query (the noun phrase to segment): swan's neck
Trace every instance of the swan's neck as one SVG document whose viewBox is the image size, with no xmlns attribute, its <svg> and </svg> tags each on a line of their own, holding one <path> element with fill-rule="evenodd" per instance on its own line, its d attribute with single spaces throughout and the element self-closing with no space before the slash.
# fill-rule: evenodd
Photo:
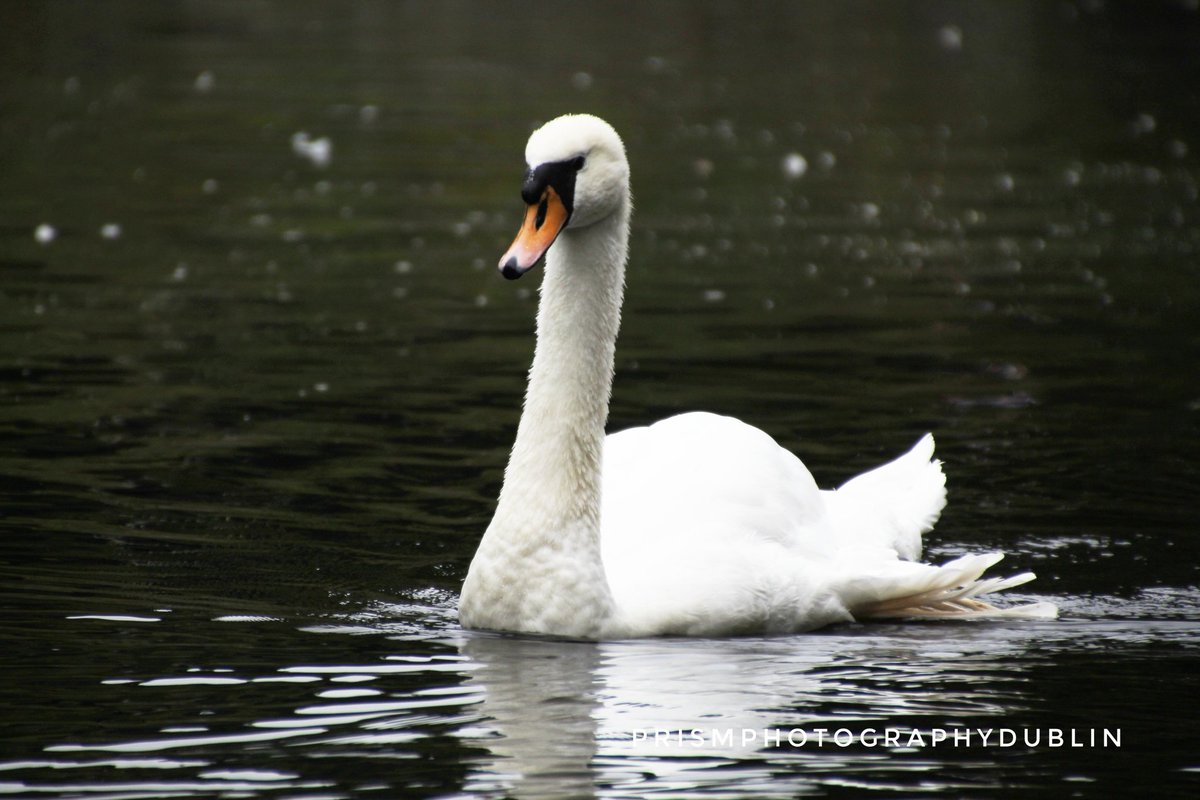
<svg viewBox="0 0 1200 800">
<path fill-rule="evenodd" d="M 621 211 L 587 227 L 563 232 L 547 256 L 537 321 L 537 341 L 522 414 L 495 515 L 481 543 L 463 591 L 460 613 L 467 626 L 599 637 L 613 614 L 613 604 L 601 558 L 600 539 L 601 463 L 623 293 L 629 212 L 627 202 Z"/>
<path fill-rule="evenodd" d="M 611 219 L 561 237 L 548 254 L 537 322 L 537 343 L 528 383 L 524 407 L 500 499 L 500 511 L 518 499 L 540 509 L 550 518 L 563 521 L 596 516 L 599 510 L 601 455 L 613 376 L 615 343 L 619 327 L 627 233 Z"/>
</svg>

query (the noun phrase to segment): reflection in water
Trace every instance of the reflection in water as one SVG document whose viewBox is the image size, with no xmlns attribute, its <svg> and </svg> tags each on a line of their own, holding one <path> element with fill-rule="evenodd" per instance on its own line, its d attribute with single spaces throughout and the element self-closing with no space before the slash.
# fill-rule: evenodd
<svg viewBox="0 0 1200 800">
<path fill-rule="evenodd" d="M 489 719 L 479 741 L 492 757 L 475 767 L 466 788 L 474 792 L 509 791 L 520 797 L 589 797 L 595 794 L 595 777 L 590 767 L 596 752 L 596 716 L 600 651 L 594 643 L 522 638 L 472 633 L 463 640 L 462 652 L 478 665 L 468 681 L 483 689 L 482 713 Z"/>
<path fill-rule="evenodd" d="M 672 639 L 589 643 L 462 632 L 453 623 L 453 598 L 440 597 L 444 605 L 383 605 L 298 630 L 278 621 L 234 623 L 246 638 L 266 644 L 259 667 L 201 667 L 105 680 L 99 693 L 108 729 L 42 733 L 40 753 L 0 762 L 0 794 L 113 793 L 132 798 L 278 795 L 281 790 L 345 796 L 364 791 L 493 797 L 644 797 L 651 794 L 755 797 L 849 789 L 941 795 L 1007 787 L 1034 769 L 1091 780 L 1136 767 L 1179 770 L 1180 755 L 1121 753 L 1126 760 L 1114 761 L 1101 749 L 932 747 L 934 729 L 1135 727 L 1124 732 L 1126 751 L 1149 735 L 1186 736 L 1157 717 L 1136 728 L 1133 711 L 1157 691 L 1158 682 L 1132 678 L 1118 718 L 1097 705 L 1089 671 L 1110 663 L 1185 681 L 1200 645 L 1197 626 L 1185 620 L 1111 619 L 1115 597 L 1093 606 L 1075 604 L 1075 619 L 1042 623 L 923 624 L 850 626 L 803 636 L 717 640 Z M 839 729 L 922 731 L 923 741 L 828 741 Z M 284 653 L 310 652 L 307 662 L 279 663 L 274 643 L 282 637 Z M 788 734 L 799 728 L 813 736 L 801 746 L 789 746 Z M 135 630 L 170 631 L 170 619 L 159 625 L 129 623 Z M 1088 608 L 1104 610 L 1110 619 L 1086 620 Z"/>
<path fill-rule="evenodd" d="M 744 796 L 766 789 L 795 791 L 828 781 L 830 774 L 853 774 L 892 754 L 888 770 L 925 772 L 930 764 L 926 754 L 904 756 L 900 747 L 849 748 L 814 745 L 817 729 L 930 728 L 954 720 L 1014 719 L 1027 708 L 1026 694 L 1034 689 L 1026 669 L 1039 659 L 1028 650 L 1041 637 L 1043 625 L 848 629 L 824 634 L 776 639 L 627 641 L 593 644 L 472 634 L 463 639 L 461 651 L 477 664 L 469 680 L 483 689 L 482 713 L 494 723 L 477 735 L 492 757 L 476 766 L 472 787 L 510 790 L 517 796 L 562 796 L 561 788 L 569 779 L 572 795 L 586 796 L 605 786 L 633 794 L 668 786 L 685 792 L 737 785 Z M 813 741 L 801 748 L 789 747 L 786 734 L 795 728 L 813 732 Z M 775 731 L 780 732 L 781 746 L 774 746 Z M 813 763 L 798 770 L 796 761 Z"/>
</svg>

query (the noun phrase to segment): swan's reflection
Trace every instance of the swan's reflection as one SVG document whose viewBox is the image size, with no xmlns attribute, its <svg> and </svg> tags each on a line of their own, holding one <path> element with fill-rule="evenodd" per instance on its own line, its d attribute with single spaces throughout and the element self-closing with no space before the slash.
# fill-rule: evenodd
<svg viewBox="0 0 1200 800">
<path fill-rule="evenodd" d="M 590 766 L 597 744 L 595 718 L 597 669 L 601 656 L 596 644 L 539 639 L 528 639 L 485 634 L 467 635 L 461 649 L 477 666 L 468 682 L 484 686 L 483 713 L 495 722 L 495 729 L 486 729 L 484 744 L 492 757 L 467 788 L 473 791 L 511 790 L 518 798 L 595 796 L 594 776 Z"/>
<path fill-rule="evenodd" d="M 719 785 L 754 794 L 810 789 L 833 769 L 853 773 L 856 759 L 877 769 L 887 750 L 790 748 L 785 733 L 791 729 L 938 726 L 957 719 L 1012 716 L 1026 707 L 1027 669 L 1038 658 L 1026 645 L 1037 636 L 1037 626 L 915 626 L 858 628 L 778 639 L 625 641 L 595 644 L 470 634 L 462 641 L 462 652 L 476 663 L 471 679 L 485 690 L 482 711 L 492 722 L 478 741 L 491 755 L 475 774 L 475 787 L 493 787 L 522 797 L 637 793 L 637 787 L 689 791 Z M 779 769 L 781 759 L 813 759 L 813 775 L 807 770 Z M 782 747 L 773 747 L 761 732 L 784 731 Z M 929 758 L 913 759 L 914 769 L 929 770 Z"/>
</svg>

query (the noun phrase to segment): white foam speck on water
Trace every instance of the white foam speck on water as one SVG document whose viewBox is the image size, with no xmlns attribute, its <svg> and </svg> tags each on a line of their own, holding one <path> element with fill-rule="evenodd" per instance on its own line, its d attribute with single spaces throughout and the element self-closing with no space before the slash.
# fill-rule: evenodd
<svg viewBox="0 0 1200 800">
<path fill-rule="evenodd" d="M 214 73 L 208 70 L 204 70 L 198 74 L 194 81 L 193 86 L 195 90 L 200 93 L 208 93 L 215 87 L 215 77 Z"/>
<path fill-rule="evenodd" d="M 34 240 L 43 245 L 52 243 L 57 237 L 57 230 L 50 224 L 44 223 L 37 226 L 34 232 Z"/>
<path fill-rule="evenodd" d="M 961 50 L 963 45 L 963 34 L 962 29 L 955 25 L 949 24 L 942 27 L 938 33 L 938 41 L 944 50 L 956 52 Z"/>
<path fill-rule="evenodd" d="M 312 138 L 306 131 L 298 131 L 291 136 L 291 146 L 294 154 L 307 160 L 315 166 L 322 168 L 328 166 L 332 157 L 332 141 L 327 137 Z"/>
<path fill-rule="evenodd" d="M 794 152 L 789 154 L 783 159 L 782 168 L 785 177 L 793 180 L 802 177 L 808 170 L 808 163 L 804 156 Z"/>
</svg>

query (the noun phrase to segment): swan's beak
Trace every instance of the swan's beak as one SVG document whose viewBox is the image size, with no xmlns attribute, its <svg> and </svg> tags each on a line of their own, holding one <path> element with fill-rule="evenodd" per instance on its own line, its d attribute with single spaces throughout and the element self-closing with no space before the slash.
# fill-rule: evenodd
<svg viewBox="0 0 1200 800">
<path fill-rule="evenodd" d="M 559 195 L 552 186 L 547 185 L 538 201 L 528 206 L 523 224 L 516 238 L 501 258 L 498 266 L 506 279 L 517 279 L 534 266 L 542 258 L 569 220 L 570 214 Z"/>
</svg>

